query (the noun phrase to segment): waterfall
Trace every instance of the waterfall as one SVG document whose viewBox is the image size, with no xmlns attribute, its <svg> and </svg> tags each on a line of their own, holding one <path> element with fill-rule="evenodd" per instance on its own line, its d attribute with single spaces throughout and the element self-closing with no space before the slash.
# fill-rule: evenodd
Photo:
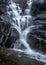
<svg viewBox="0 0 46 65">
<path fill-rule="evenodd" d="M 12 27 L 15 28 L 19 32 L 19 35 L 20 35 L 19 40 L 16 40 L 16 42 L 14 43 L 14 47 L 11 50 L 19 51 L 19 52 L 23 52 L 28 55 L 30 58 L 33 58 L 40 61 L 46 62 L 46 55 L 43 55 L 42 54 L 31 49 L 29 44 L 27 43 L 27 36 L 29 32 L 32 31 L 32 29 L 36 27 L 36 25 L 33 25 L 33 24 L 32 25 L 29 25 L 30 24 L 30 21 L 29 20 L 31 20 L 32 16 L 30 15 L 30 11 L 31 11 L 31 5 L 32 5 L 32 1 L 30 0 L 27 1 L 27 7 L 24 12 L 25 14 L 21 15 L 22 14 L 22 9 L 18 3 L 16 3 L 11 0 L 11 3 L 7 6 L 7 9 L 8 9 L 7 14 L 12 18 L 12 20 L 14 20 L 11 22 Z M 37 27 L 40 26 L 39 25 Z M 13 22 L 13 21 L 15 21 Z M 23 47 L 23 48 L 22 48 Z"/>
</svg>

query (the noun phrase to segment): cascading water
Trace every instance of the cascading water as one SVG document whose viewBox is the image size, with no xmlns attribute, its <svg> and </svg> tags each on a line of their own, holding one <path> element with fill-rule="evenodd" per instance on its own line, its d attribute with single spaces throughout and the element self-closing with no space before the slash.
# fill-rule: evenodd
<svg viewBox="0 0 46 65">
<path fill-rule="evenodd" d="M 14 3 L 12 0 L 10 4 L 8 4 L 10 5 L 6 7 L 8 8 L 7 14 L 11 17 L 14 22 L 11 22 L 12 27 L 16 29 L 19 33 L 20 37 L 19 36 L 19 40 L 18 40 L 14 43 L 14 47 L 10 50 L 13 50 L 23 52 L 26 54 L 28 54 L 29 57 L 36 59 L 40 61 L 46 62 L 46 55 L 43 55 L 38 52 L 36 52 L 30 48 L 29 44 L 27 42 L 27 34 L 31 31 L 33 31 L 31 30 L 37 26 L 32 24 L 33 25 L 29 25 L 30 23 L 29 19 L 30 21 L 32 17 L 30 14 L 30 11 L 32 3 L 31 0 L 28 1 L 27 2 L 27 7 L 24 12 L 26 14 L 20 15 L 22 14 L 22 10 L 19 5 L 18 3 Z M 38 24 L 37 28 L 39 26 Z M 12 10 L 9 10 L 10 9 Z M 28 12 L 28 13 L 27 14 L 27 12 Z M 32 22 L 32 21 L 31 20 L 31 22 Z"/>
</svg>

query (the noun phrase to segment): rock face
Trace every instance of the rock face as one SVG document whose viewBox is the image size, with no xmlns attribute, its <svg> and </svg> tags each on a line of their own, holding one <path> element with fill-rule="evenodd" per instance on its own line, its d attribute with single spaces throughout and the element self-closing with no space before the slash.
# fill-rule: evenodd
<svg viewBox="0 0 46 65">
<path fill-rule="evenodd" d="M 5 44 L 2 44 L 6 42 L 4 41 L 8 39 L 7 38 L 5 38 L 9 36 L 9 32 L 10 24 L 8 23 L 6 23 L 2 21 L 0 21 L 0 44 L 1 46 Z"/>
<path fill-rule="evenodd" d="M 6 47 L 9 48 L 13 46 L 10 46 L 14 43 L 15 43 L 16 40 L 19 39 L 19 34 L 17 30 L 13 28 L 11 28 L 11 24 L 4 21 L 5 22 L 1 21 L 0 22 L 0 46 Z"/>
<path fill-rule="evenodd" d="M 37 51 L 42 51 L 43 52 L 46 53 L 46 1 L 44 0 L 43 3 L 42 0 L 39 0 L 39 1 L 38 0 L 34 0 L 32 4 L 31 13 L 32 14 L 32 18 L 33 18 L 34 24 L 36 27 L 31 32 L 30 31 L 27 37 L 28 38 L 27 41 L 28 43 L 30 43 L 31 48 L 37 50 Z M 40 26 L 39 25 L 40 25 Z M 39 26 L 39 27 L 38 26 Z"/>
<path fill-rule="evenodd" d="M 30 31 L 27 37 L 28 38 L 27 42 L 30 43 L 31 48 L 37 50 L 37 51 L 41 51 L 45 53 L 46 53 L 46 25 L 42 25 L 44 26 L 39 26 L 37 29 L 37 25 L 31 32 Z"/>
</svg>

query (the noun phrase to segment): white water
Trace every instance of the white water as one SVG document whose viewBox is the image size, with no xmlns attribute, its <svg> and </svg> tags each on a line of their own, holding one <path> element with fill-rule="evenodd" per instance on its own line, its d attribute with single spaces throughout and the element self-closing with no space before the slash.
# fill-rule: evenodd
<svg viewBox="0 0 46 65">
<path fill-rule="evenodd" d="M 32 29 L 39 26 L 39 25 L 37 26 L 33 25 L 29 26 L 29 18 L 31 21 L 32 16 L 30 15 L 30 11 L 32 3 L 31 0 L 27 1 L 27 8 L 25 10 L 26 15 L 21 15 L 22 11 L 22 10 L 19 5 L 20 4 L 17 4 L 12 1 L 11 0 L 11 5 L 10 3 L 8 7 L 7 5 L 8 10 L 10 7 L 11 11 L 7 10 L 9 11 L 7 11 L 8 15 L 12 17 L 12 20 L 14 20 L 14 22 L 11 22 L 13 28 L 14 28 L 18 31 L 20 36 L 19 40 L 17 40 L 14 44 L 14 48 L 10 50 L 20 51 L 18 52 L 23 52 L 29 56 L 31 58 L 33 58 L 40 61 L 46 62 L 46 55 L 43 55 L 38 52 L 36 52 L 30 48 L 30 47 L 26 40 L 27 36 L 27 35 L 31 30 L 32 32 Z M 26 49 L 21 49 L 22 44 L 25 48 Z"/>
</svg>

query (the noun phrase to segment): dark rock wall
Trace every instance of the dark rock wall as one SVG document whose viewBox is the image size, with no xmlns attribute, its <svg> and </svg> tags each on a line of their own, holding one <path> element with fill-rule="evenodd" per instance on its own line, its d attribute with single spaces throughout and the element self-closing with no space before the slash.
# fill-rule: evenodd
<svg viewBox="0 0 46 65">
<path fill-rule="evenodd" d="M 34 28 L 36 29 L 31 30 L 33 31 L 28 34 L 28 38 L 30 45 L 32 48 L 33 49 L 37 49 L 35 50 L 39 51 L 37 50 L 42 51 L 46 53 L 46 1 L 44 0 L 43 1 L 42 3 L 41 0 L 37 1 L 39 0 L 34 0 L 32 4 L 31 10 L 31 14 L 34 22 L 34 26 L 35 25 L 42 25 L 37 28 L 37 26 Z"/>
</svg>

